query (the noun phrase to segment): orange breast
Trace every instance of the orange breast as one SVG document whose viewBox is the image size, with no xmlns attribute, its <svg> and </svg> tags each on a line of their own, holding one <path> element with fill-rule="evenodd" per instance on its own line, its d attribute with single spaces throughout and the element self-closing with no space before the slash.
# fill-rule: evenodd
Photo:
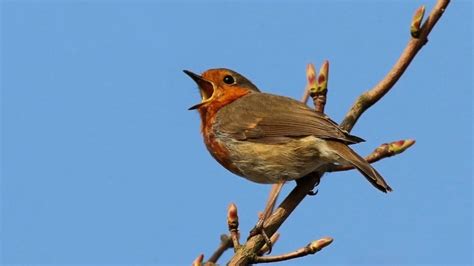
<svg viewBox="0 0 474 266">
<path fill-rule="evenodd" d="M 220 141 L 216 138 L 215 133 L 212 129 L 212 127 L 207 127 L 203 131 L 204 141 L 208 150 L 215 159 L 223 166 L 230 171 L 238 175 L 242 175 L 239 169 L 235 166 L 230 158 L 229 153 L 230 153 Z"/>
<path fill-rule="evenodd" d="M 230 171 L 238 175 L 242 175 L 239 169 L 235 166 L 231 160 L 229 155 L 230 151 L 227 150 L 220 140 L 216 138 L 216 132 L 213 131 L 213 126 L 216 121 L 216 114 L 221 108 L 243 96 L 249 93 L 247 89 L 234 88 L 233 90 L 223 93 L 219 93 L 219 96 L 206 106 L 199 109 L 201 117 L 202 123 L 201 127 L 204 140 L 208 150 L 215 159 L 223 166 Z"/>
</svg>

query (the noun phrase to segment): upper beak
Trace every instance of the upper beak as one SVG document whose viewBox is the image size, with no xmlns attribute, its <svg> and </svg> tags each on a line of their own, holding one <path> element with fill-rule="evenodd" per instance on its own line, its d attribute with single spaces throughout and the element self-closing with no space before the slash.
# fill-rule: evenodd
<svg viewBox="0 0 474 266">
<path fill-rule="evenodd" d="M 208 102 L 211 98 L 214 92 L 214 86 L 212 82 L 205 79 L 203 77 L 192 72 L 187 70 L 183 70 L 183 72 L 192 78 L 197 84 L 200 90 L 200 93 L 202 98 L 202 102 L 195 105 L 189 108 L 188 110 L 191 110 L 196 109 Z"/>
</svg>

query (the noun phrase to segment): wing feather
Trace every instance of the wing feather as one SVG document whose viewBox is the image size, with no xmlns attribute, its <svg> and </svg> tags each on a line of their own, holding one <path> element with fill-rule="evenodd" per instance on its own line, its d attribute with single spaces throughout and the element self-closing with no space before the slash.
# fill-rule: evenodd
<svg viewBox="0 0 474 266">
<path fill-rule="evenodd" d="M 234 139 L 268 143 L 279 143 L 288 141 L 292 139 L 304 137 L 312 135 L 320 138 L 340 140 L 348 144 L 358 143 L 364 140 L 355 136 L 350 135 L 328 117 L 311 109 L 306 105 L 291 98 L 263 93 L 253 93 L 242 97 L 221 109 L 217 114 L 216 121 L 220 121 L 215 126 L 218 131 L 223 133 L 230 134 Z"/>
</svg>

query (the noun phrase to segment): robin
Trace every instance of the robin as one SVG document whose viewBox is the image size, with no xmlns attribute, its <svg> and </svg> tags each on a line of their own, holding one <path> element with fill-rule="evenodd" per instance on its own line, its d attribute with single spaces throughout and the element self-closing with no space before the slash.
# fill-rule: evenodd
<svg viewBox="0 0 474 266">
<path fill-rule="evenodd" d="M 188 109 L 198 109 L 201 119 L 201 128 L 205 144 L 212 156 L 224 167 L 235 174 L 254 182 L 266 184 L 275 184 L 298 179 L 307 175 L 330 164 L 348 164 L 354 167 L 375 187 L 384 193 L 392 190 L 380 174 L 363 158 L 347 145 L 364 141 L 360 138 L 349 134 L 323 113 L 316 112 L 303 103 L 290 98 L 261 92 L 253 83 L 237 72 L 223 68 L 206 70 L 201 76 L 190 71 L 184 70 L 198 85 L 201 96 L 201 102 Z"/>
</svg>

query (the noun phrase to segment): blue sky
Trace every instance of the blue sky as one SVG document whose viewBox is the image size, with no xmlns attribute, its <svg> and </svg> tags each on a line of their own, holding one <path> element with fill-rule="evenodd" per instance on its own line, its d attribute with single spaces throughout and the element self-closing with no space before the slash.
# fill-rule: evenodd
<svg viewBox="0 0 474 266">
<path fill-rule="evenodd" d="M 312 62 L 319 66 L 324 59 L 331 60 L 327 114 L 339 122 L 358 94 L 373 86 L 387 73 L 408 41 L 410 21 L 415 9 L 424 3 L 430 11 L 435 1 L 368 1 L 355 3 L 348 1 L 205 1 L 201 3 L 182 1 L 1 1 L 1 79 L 2 101 L 1 230 L 1 264 L 189 264 L 200 253 L 211 254 L 217 246 L 220 234 L 226 232 L 226 207 L 232 201 L 238 205 L 243 236 L 257 220 L 257 212 L 262 209 L 270 187 L 249 182 L 230 173 L 215 162 L 204 147 L 199 131 L 199 114 L 186 109 L 200 100 L 196 85 L 180 70 L 189 69 L 198 72 L 217 67 L 231 68 L 245 75 L 263 91 L 299 98 L 305 85 L 305 66 Z M 304 201 L 280 230 L 282 236 L 272 254 L 292 251 L 328 234 L 335 239 L 333 244 L 316 255 L 294 260 L 291 264 L 472 264 L 472 95 L 473 82 L 472 2 L 454 1 L 433 31 L 429 41 L 391 92 L 365 114 L 353 130 L 353 134 L 363 137 L 367 142 L 352 147 L 365 156 L 381 143 L 414 137 L 418 143 L 404 154 L 374 164 L 395 191 L 387 195 L 378 192 L 356 171 L 328 174 L 319 186 L 319 194 Z"/>
</svg>

